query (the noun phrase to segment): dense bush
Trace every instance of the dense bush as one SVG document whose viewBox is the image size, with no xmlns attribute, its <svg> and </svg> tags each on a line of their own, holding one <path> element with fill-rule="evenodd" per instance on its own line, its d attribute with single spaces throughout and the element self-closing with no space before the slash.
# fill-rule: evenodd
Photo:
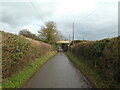
<svg viewBox="0 0 120 90">
<path fill-rule="evenodd" d="M 102 56 L 100 57 L 99 66 L 102 71 L 106 73 L 106 79 L 112 82 L 116 81 L 118 84 L 120 80 L 120 65 L 119 67 L 120 63 L 119 65 L 120 61 L 120 58 L 119 60 L 120 53 L 118 52 L 120 47 L 119 42 L 120 44 L 120 38 L 119 40 L 120 37 L 116 38 L 111 39 L 111 40 L 105 47 L 102 53 Z"/>
<path fill-rule="evenodd" d="M 19 36 L 4 32 L 2 32 L 2 54 L 3 52 L 2 59 L 2 70 L 3 78 L 9 77 L 11 75 L 17 71 L 21 69 L 32 62 L 33 61 L 37 58 L 38 58 L 46 54 L 52 50 L 52 47 L 49 45 L 45 43 L 41 42 L 31 39 L 23 37 L 19 37 Z"/>
<path fill-rule="evenodd" d="M 72 51 L 76 54 L 77 54 L 78 57 L 80 55 L 86 57 L 88 59 L 95 57 L 94 58 L 101 56 L 103 50 L 105 46 L 110 40 L 108 39 L 103 39 L 105 40 L 95 41 L 86 41 L 79 43 L 74 46 L 71 47 L 75 49 L 72 49 Z"/>
<path fill-rule="evenodd" d="M 104 75 L 105 80 L 109 80 L 110 82 L 110 87 L 115 87 L 113 86 L 112 85 L 112 83 L 118 83 L 118 80 L 120 80 L 120 68 L 118 64 L 119 64 L 119 60 L 118 56 L 120 56 L 120 54 L 118 52 L 118 47 L 120 47 L 120 45 L 118 45 L 118 42 L 120 42 L 119 38 L 120 38 L 120 37 L 117 37 L 118 38 L 109 39 L 105 39 L 97 41 L 86 41 L 76 44 L 73 46 L 71 46 L 70 51 L 75 55 L 81 59 L 81 58 L 85 58 L 84 59 L 86 62 L 89 61 L 89 67 L 94 68 L 95 68 L 101 71 Z M 114 85 L 116 84 L 113 84 Z"/>
</svg>

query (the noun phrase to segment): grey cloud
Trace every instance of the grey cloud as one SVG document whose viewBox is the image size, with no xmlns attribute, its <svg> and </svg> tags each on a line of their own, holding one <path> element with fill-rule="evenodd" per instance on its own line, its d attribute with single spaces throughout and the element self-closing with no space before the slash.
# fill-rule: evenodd
<svg viewBox="0 0 120 90">
<path fill-rule="evenodd" d="M 71 40 L 72 38 L 72 24 L 74 21 L 75 25 L 75 39 L 87 39 L 92 40 L 101 39 L 107 37 L 111 38 L 112 37 L 117 36 L 118 29 L 117 22 L 118 19 L 117 14 L 117 3 L 115 2 L 113 3 L 114 0 L 110 2 L 105 0 L 96 0 L 96 8 L 91 9 L 87 11 L 81 12 L 68 12 L 60 13 L 60 15 L 55 13 L 58 13 L 60 8 L 62 8 L 61 4 L 55 0 L 48 1 L 40 0 L 40 2 L 33 2 L 34 5 L 36 9 L 39 13 L 42 18 L 43 18 L 44 22 L 51 20 L 55 22 L 59 30 L 68 38 L 69 34 L 71 34 Z M 36 12 L 32 6 L 30 2 L 5 2 L 4 5 L 3 9 L 3 14 L 1 10 L 0 8 L 0 13 L 2 13 L 3 15 L 3 23 L 4 23 L 8 24 L 11 28 L 8 27 L 6 31 L 18 33 L 20 28 L 21 28 L 27 25 L 43 25 L 43 23 L 41 19 L 38 16 Z M 13 29 L 13 30 L 10 29 L 14 28 Z M 35 33 L 37 31 L 36 29 Z M 78 9 L 77 7 L 76 9 Z M 0 22 L 1 24 L 1 20 Z M 67 8 L 67 5 L 66 6 Z M 91 11 L 92 10 L 94 11 Z"/>
<path fill-rule="evenodd" d="M 41 21 L 38 15 L 32 6 L 30 2 L 18 2 L 20 3 L 16 2 L 18 3 L 14 2 L 7 2 L 9 3 L 4 3 L 4 7 L 3 11 L 4 9 L 3 16 L 3 22 L 9 24 L 13 27 L 20 25 L 24 25 L 30 23 L 38 21 Z M 52 7 L 51 9 L 47 8 L 44 8 L 46 7 L 42 5 L 38 3 L 36 3 L 40 5 L 37 7 L 36 8 L 36 9 L 40 14 L 43 18 L 48 15 L 51 15 L 52 14 L 51 10 L 52 12 Z M 35 2 L 34 4 L 36 4 Z"/>
</svg>

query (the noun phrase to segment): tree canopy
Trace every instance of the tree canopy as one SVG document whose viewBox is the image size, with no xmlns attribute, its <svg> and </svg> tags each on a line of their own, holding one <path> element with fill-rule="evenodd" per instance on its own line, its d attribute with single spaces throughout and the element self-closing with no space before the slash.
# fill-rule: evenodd
<svg viewBox="0 0 120 90">
<path fill-rule="evenodd" d="M 38 32 L 41 39 L 42 40 L 47 43 L 52 44 L 56 43 L 62 36 L 58 30 L 57 31 L 56 24 L 52 21 L 48 22 L 47 22 L 45 26 L 42 26 L 40 30 Z"/>
<path fill-rule="evenodd" d="M 60 31 L 58 31 L 56 27 L 56 23 L 52 22 L 54 21 L 50 21 L 46 23 L 45 26 L 41 26 L 40 30 L 39 30 L 37 35 L 30 32 L 28 29 L 24 29 L 19 31 L 19 35 L 22 36 L 34 39 L 35 40 L 41 41 L 51 44 L 56 44 L 57 41 L 61 40 L 65 40 L 65 38 Z"/>
</svg>

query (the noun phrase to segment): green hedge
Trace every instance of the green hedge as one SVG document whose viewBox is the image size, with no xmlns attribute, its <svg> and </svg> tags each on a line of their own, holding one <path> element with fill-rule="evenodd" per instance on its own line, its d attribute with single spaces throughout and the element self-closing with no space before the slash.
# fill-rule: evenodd
<svg viewBox="0 0 120 90">
<path fill-rule="evenodd" d="M 105 80 L 109 80 L 110 84 L 109 82 L 109 87 L 115 87 L 116 85 L 119 86 L 118 84 L 120 79 L 120 68 L 118 64 L 119 64 L 119 60 L 118 56 L 120 56 L 119 52 L 118 54 L 118 49 L 120 46 L 118 44 L 120 41 L 119 39 L 120 37 L 116 37 L 116 38 L 109 39 L 105 39 L 97 41 L 85 41 L 74 45 L 76 46 L 70 46 L 70 51 L 79 58 L 84 58 L 85 61 L 88 61 L 89 65 L 89 67 L 98 69 L 98 70 L 102 72 L 100 73 L 104 73 L 103 79 L 104 78 Z"/>
<path fill-rule="evenodd" d="M 2 50 L 2 54 L 3 52 L 2 57 L 2 69 L 3 77 L 5 77 L 12 71 L 10 70 L 13 65 L 14 67 L 14 64 L 18 63 L 26 54 L 28 50 L 30 47 L 30 43 L 28 41 L 17 36 L 9 33 L 2 32 L 2 37 L 3 39 L 2 44 L 3 42 Z"/>
<path fill-rule="evenodd" d="M 3 79 L 2 87 L 5 88 L 22 88 L 25 84 L 30 78 L 31 77 L 32 77 L 35 72 L 44 64 L 57 53 L 55 52 L 51 52 L 45 55 L 40 58 L 37 59 L 29 65 L 24 68 L 23 69 L 19 71 L 15 74 L 8 78 Z"/>
<path fill-rule="evenodd" d="M 15 73 L 19 70 L 23 68 L 34 61 L 37 58 L 39 58 L 52 51 L 52 49 L 51 45 L 41 42 L 27 38 L 18 36 L 19 35 L 10 34 L 12 33 L 7 33 L 2 31 L 2 55 L 3 53 L 2 58 L 2 75 L 3 73 L 2 77 L 5 78 L 9 77 L 10 76 Z"/>
</svg>

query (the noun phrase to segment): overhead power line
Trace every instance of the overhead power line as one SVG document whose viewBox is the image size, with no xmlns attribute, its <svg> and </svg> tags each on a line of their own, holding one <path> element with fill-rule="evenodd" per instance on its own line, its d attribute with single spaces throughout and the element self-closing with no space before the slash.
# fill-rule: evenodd
<svg viewBox="0 0 120 90">
<path fill-rule="evenodd" d="M 79 20 L 78 24 L 82 23 L 82 20 L 84 20 L 91 16 L 101 7 L 103 8 L 103 6 L 107 3 L 105 2 L 99 7 L 98 7 L 86 15 L 80 18 L 81 19 L 78 18 L 76 19 L 80 19 Z M 75 19 L 75 21 L 76 21 L 76 20 Z"/>
<path fill-rule="evenodd" d="M 98 7 L 86 15 L 80 18 L 77 17 L 77 18 L 74 18 L 75 20 L 74 20 L 74 23 L 76 21 L 78 25 L 79 24 L 82 23 L 83 21 L 87 20 L 88 17 L 92 16 L 101 7 L 103 8 L 103 7 L 107 3 L 105 2 L 100 7 Z M 77 20 L 79 20 L 77 21 Z M 76 20 L 77 19 L 77 20 Z M 83 33 L 82 34 L 83 34 Z"/>
<path fill-rule="evenodd" d="M 32 1 L 30 0 L 29 0 L 33 8 L 38 16 L 38 18 L 44 23 L 42 24 L 46 24 L 44 22 L 44 20 L 35 7 Z"/>
</svg>

